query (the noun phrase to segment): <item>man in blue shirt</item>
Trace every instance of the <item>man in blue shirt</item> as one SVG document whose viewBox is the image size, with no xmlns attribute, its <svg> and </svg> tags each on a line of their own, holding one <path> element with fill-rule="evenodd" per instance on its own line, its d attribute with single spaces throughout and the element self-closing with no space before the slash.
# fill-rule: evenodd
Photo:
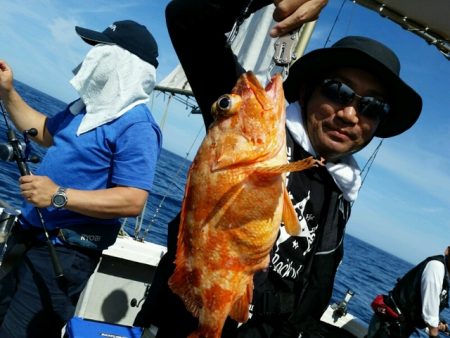
<svg viewBox="0 0 450 338">
<path fill-rule="evenodd" d="M 6 62 L 0 60 L 0 98 L 4 103 L 14 124 L 21 131 L 35 127 L 38 132 L 33 140 L 49 148 L 38 170 L 33 174 L 20 177 L 20 189 L 25 200 L 21 213 L 15 236 L 25 238 L 28 250 L 15 271 L 3 279 L 1 285 L 1 304 L 9 303 L 0 331 L 0 337 L 60 337 L 65 322 L 72 317 L 80 294 L 97 264 L 102 250 L 113 244 L 120 228 L 119 217 L 138 216 L 145 205 L 154 177 L 156 164 L 162 144 L 161 132 L 146 104 L 155 85 L 158 50 L 156 42 L 146 27 L 130 20 L 114 22 L 101 33 L 76 26 L 76 32 L 86 42 L 94 46 L 88 53 L 70 82 L 81 98 L 68 105 L 66 109 L 52 117 L 48 117 L 29 106 L 14 89 L 12 71 Z M 63 272 L 63 278 L 55 278 L 48 246 L 40 218 L 41 214 Z M 5 289 L 8 284 L 14 289 Z"/>
</svg>

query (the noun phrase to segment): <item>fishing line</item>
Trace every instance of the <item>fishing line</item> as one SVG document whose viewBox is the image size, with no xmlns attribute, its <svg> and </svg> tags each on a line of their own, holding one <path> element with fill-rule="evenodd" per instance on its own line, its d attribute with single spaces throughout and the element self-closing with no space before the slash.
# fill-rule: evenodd
<svg viewBox="0 0 450 338">
<path fill-rule="evenodd" d="M 379 150 L 381 147 L 383 143 L 384 139 L 381 139 L 375 150 L 374 150 L 369 158 L 366 162 L 361 171 L 361 175 L 362 179 L 359 191 L 361 190 L 363 185 L 365 181 L 374 162 Z M 355 201 L 354 202 L 350 202 L 352 207 Z"/>
<path fill-rule="evenodd" d="M 11 129 L 11 128 L 8 121 L 6 114 L 6 110 L 3 105 L 3 103 L 0 99 L 0 108 L 2 112 L 3 117 L 8 131 L 9 130 Z"/>
<path fill-rule="evenodd" d="M 173 180 L 171 180 L 171 185 L 168 185 L 159 204 L 155 210 L 155 211 L 148 225 L 145 230 L 143 235 L 139 238 L 135 237 L 139 240 L 144 241 L 150 230 L 152 226 L 153 225 L 154 225 L 159 214 L 159 212 L 163 205 L 169 193 L 170 188 L 174 185 L 177 187 L 175 183 L 183 168 L 184 164 L 184 162 L 182 162 L 178 168 L 177 172 L 176 172 Z M 185 157 L 184 158 L 185 162 L 186 161 L 197 140 L 200 136 L 203 130 L 203 126 L 201 126 L 195 138 L 187 152 Z"/>
<path fill-rule="evenodd" d="M 348 0 L 342 0 L 342 2 L 337 14 L 333 23 L 330 30 L 328 35 L 323 46 L 325 48 L 330 40 L 332 32 L 333 32 L 339 18 L 339 17 L 341 14 L 346 1 Z"/>
<path fill-rule="evenodd" d="M 362 169 L 361 172 L 362 178 L 363 176 L 362 180 L 361 187 L 364 182 L 370 170 L 377 155 L 380 148 L 381 147 L 384 140 L 385 139 L 381 139 L 379 143 L 376 148 L 371 155 Z"/>
<path fill-rule="evenodd" d="M 240 27 L 247 17 L 248 17 L 251 4 L 252 4 L 253 0 L 249 0 L 246 5 L 242 10 L 241 12 L 234 23 L 233 27 L 229 33 L 226 43 L 229 48 L 231 48 L 231 46 L 238 34 L 239 30 Z"/>
<path fill-rule="evenodd" d="M 31 175 L 31 171 L 30 171 L 26 162 L 27 160 L 23 154 L 20 146 L 20 142 L 17 137 L 14 130 L 13 130 L 8 122 L 6 114 L 6 107 L 5 109 L 1 100 L 0 101 L 0 109 L 5 120 L 6 125 L 7 129 L 7 134 L 8 140 L 10 144 L 13 149 L 14 157 L 16 161 L 21 176 Z M 64 276 L 62 268 L 59 260 L 57 256 L 56 251 L 48 233 L 41 210 L 37 207 L 34 207 L 37 213 L 46 239 L 53 266 L 55 277 L 59 279 Z M 33 136 L 37 136 L 37 130 L 33 128 L 29 130 L 25 130 L 23 134 L 29 134 Z"/>
</svg>

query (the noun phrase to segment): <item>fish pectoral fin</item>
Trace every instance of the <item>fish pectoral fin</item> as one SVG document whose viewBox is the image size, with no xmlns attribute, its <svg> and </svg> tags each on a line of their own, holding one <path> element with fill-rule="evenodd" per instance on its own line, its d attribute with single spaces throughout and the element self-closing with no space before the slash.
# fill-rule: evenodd
<svg viewBox="0 0 450 338">
<path fill-rule="evenodd" d="M 211 170 L 214 171 L 222 170 L 245 165 L 252 163 L 256 161 L 260 158 L 260 155 L 251 150 L 241 149 L 228 149 L 224 146 L 219 148 L 218 146 L 217 157 L 211 166 Z"/>
<path fill-rule="evenodd" d="M 265 174 L 279 174 L 283 173 L 288 172 L 300 171 L 308 169 L 312 167 L 316 167 L 324 165 L 323 159 L 320 160 L 316 159 L 312 156 L 308 157 L 308 158 L 301 160 L 281 165 L 271 167 L 259 168 L 255 171 L 258 173 Z"/>
<path fill-rule="evenodd" d="M 292 236 L 296 236 L 300 235 L 301 229 L 299 221 L 293 205 L 289 196 L 287 189 L 284 189 L 283 200 L 283 210 L 282 219 L 285 226 L 287 232 Z"/>
<path fill-rule="evenodd" d="M 251 278 L 248 284 L 246 290 L 243 295 L 236 300 L 231 309 L 229 315 L 233 319 L 241 323 L 247 321 L 249 316 L 249 306 L 252 300 L 253 290 L 253 282 Z"/>
<path fill-rule="evenodd" d="M 175 271 L 169 279 L 168 282 L 170 289 L 182 299 L 185 305 L 187 310 L 192 313 L 193 316 L 198 318 L 200 314 L 200 310 L 202 306 L 200 298 L 196 296 L 194 291 L 191 285 L 188 281 L 192 279 L 190 275 L 192 272 L 187 271 L 184 267 L 176 267 Z"/>
</svg>

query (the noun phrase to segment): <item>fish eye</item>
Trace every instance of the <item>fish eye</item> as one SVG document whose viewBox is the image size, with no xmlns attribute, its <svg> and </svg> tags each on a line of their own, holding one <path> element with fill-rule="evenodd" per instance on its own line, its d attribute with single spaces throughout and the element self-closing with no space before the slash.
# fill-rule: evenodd
<svg viewBox="0 0 450 338">
<path fill-rule="evenodd" d="M 216 100 L 212 106 L 212 110 L 211 111 L 214 117 L 218 117 L 220 116 L 225 117 L 234 115 L 238 112 L 242 101 L 242 99 L 239 95 L 233 94 L 227 94 L 223 95 Z"/>
<path fill-rule="evenodd" d="M 220 97 L 217 102 L 219 108 L 223 110 L 227 110 L 231 108 L 232 102 L 231 98 L 227 95 L 223 95 L 225 96 Z"/>
</svg>

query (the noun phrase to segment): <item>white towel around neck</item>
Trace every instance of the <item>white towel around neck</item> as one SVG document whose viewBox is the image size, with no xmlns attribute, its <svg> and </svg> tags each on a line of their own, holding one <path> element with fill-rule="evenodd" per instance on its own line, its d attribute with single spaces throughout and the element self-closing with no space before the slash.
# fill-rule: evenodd
<svg viewBox="0 0 450 338">
<path fill-rule="evenodd" d="M 337 185 L 343 193 L 344 198 L 348 201 L 352 202 L 356 200 L 361 184 L 361 171 L 356 161 L 352 155 L 348 155 L 342 158 L 341 158 L 339 163 L 327 162 L 326 167 Z M 295 102 L 290 104 L 287 108 L 286 113 L 286 124 L 295 141 L 300 145 L 308 152 L 314 156 L 317 155 L 310 141 L 303 124 L 301 109 L 299 103 Z"/>
<path fill-rule="evenodd" d="M 91 49 L 86 56 L 78 72 L 69 83 L 79 92 L 80 100 L 71 105 L 70 110 L 74 115 L 78 114 L 86 106 L 86 112 L 77 131 L 78 136 L 116 119 L 121 116 L 135 106 L 147 102 L 156 82 L 156 72 L 155 67 L 126 50 L 116 45 L 98 44 Z"/>
</svg>

